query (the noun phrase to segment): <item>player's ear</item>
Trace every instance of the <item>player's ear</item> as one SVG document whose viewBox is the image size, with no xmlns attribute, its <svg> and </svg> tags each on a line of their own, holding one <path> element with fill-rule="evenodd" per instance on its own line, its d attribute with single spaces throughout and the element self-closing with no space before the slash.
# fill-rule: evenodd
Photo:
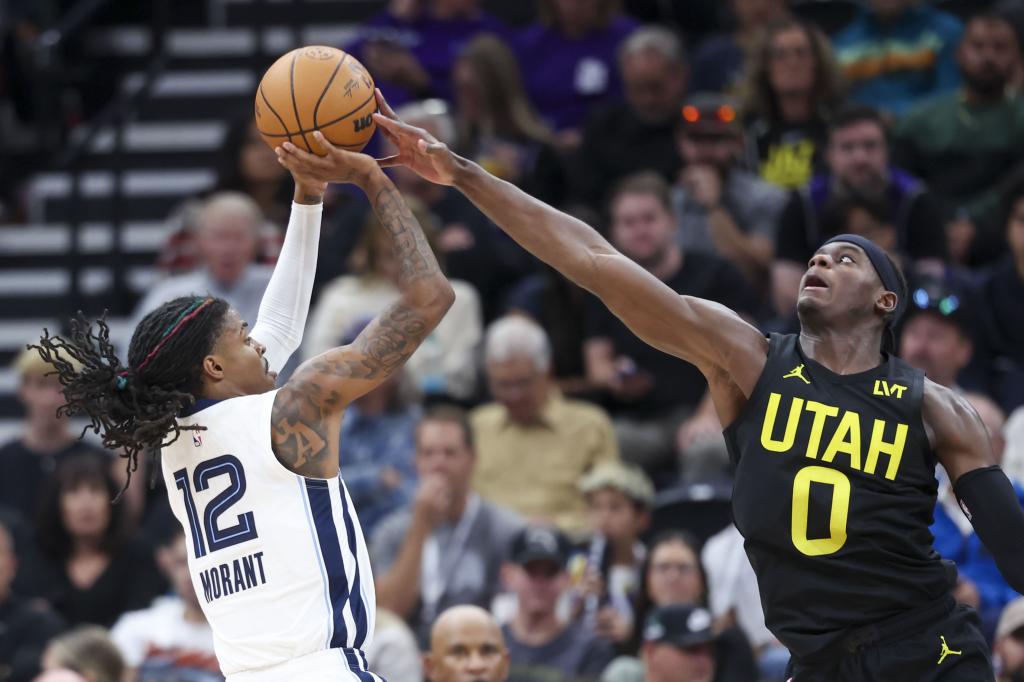
<svg viewBox="0 0 1024 682">
<path fill-rule="evenodd" d="M 205 377 L 215 381 L 223 380 L 224 376 L 224 366 L 222 360 L 216 355 L 206 355 L 202 362 L 202 373 Z"/>
<path fill-rule="evenodd" d="M 884 314 L 888 314 L 894 312 L 898 304 L 898 298 L 897 294 L 891 291 L 883 291 L 880 296 L 876 299 L 876 307 Z"/>
</svg>

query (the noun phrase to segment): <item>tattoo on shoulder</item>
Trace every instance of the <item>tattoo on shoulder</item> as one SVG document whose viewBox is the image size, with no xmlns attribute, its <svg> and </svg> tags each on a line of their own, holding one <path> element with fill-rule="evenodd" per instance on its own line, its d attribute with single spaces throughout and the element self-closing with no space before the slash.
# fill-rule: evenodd
<svg viewBox="0 0 1024 682">
<path fill-rule="evenodd" d="M 272 430 L 271 434 L 273 450 L 281 463 L 295 473 L 310 476 L 322 476 L 323 460 L 330 452 L 327 430 L 327 405 L 333 400 L 341 400 L 333 390 L 325 396 L 321 387 L 314 381 L 300 379 L 294 387 L 291 382 L 280 390 L 274 401 L 271 419 Z"/>
</svg>

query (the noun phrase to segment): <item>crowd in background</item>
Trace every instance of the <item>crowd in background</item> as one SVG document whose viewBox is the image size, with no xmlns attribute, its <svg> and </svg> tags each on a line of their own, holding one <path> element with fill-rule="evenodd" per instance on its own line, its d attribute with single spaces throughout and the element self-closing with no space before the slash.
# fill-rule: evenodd
<svg viewBox="0 0 1024 682">
<path fill-rule="evenodd" d="M 794 331 L 799 280 L 818 244 L 839 232 L 866 235 L 891 253 L 909 277 L 911 301 L 898 333 L 898 354 L 933 380 L 966 394 L 986 424 L 995 450 L 1024 503 L 1024 26 L 1019 4 L 975 2 L 977 13 L 958 19 L 933 2 L 866 0 L 846 25 L 818 27 L 783 0 L 730 0 L 731 21 L 700 38 L 632 18 L 613 0 L 539 0 L 539 16 L 525 26 L 509 27 L 468 0 L 393 1 L 344 48 L 362 60 L 397 113 L 496 175 L 596 226 L 619 250 L 678 292 L 728 305 L 767 333 Z M 654 525 L 659 493 L 697 484 L 729 486 L 731 464 L 705 381 L 695 367 L 646 346 L 595 299 L 522 250 L 458 193 L 398 167 L 392 177 L 427 234 L 458 295 L 452 310 L 398 376 L 350 406 L 341 429 L 341 466 L 370 547 L 380 611 L 370 667 L 392 681 L 449 680 L 473 658 L 483 680 L 505 679 L 501 651 L 508 651 L 512 682 L 570 681 L 745 682 L 782 680 L 788 654 L 765 627 L 755 581 L 738 533 L 726 518 L 713 532 L 683 514 Z M 113 507 L 126 473 L 117 455 L 80 441 L 57 412 L 60 385 L 39 358 L 27 352 L 15 362 L 25 414 L 23 434 L 0 451 L 0 680 L 32 680 L 41 667 L 69 667 L 90 681 L 220 680 L 210 634 L 188 575 L 185 540 L 148 461 Z M 135 319 L 177 294 L 211 292 L 254 321 L 287 220 L 292 181 L 247 118 L 233 123 L 216 189 L 180 206 L 158 264 L 166 275 L 139 303 Z M 314 303 L 298 361 L 352 340 L 376 313 L 399 296 L 397 263 L 365 199 L 336 186 L 326 202 Z M 1024 602 L 1004 582 L 939 471 L 940 490 L 933 528 L 937 552 L 959 565 L 956 599 L 979 609 L 1003 682 L 1024 680 Z M 455 661 L 450 644 L 470 630 L 488 653 Z M 378 138 L 367 152 L 388 153 Z"/>
</svg>

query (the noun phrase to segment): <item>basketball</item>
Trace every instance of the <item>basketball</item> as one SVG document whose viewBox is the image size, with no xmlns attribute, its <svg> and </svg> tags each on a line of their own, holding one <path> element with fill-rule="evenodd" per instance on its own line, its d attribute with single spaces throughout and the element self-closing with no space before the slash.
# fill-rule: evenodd
<svg viewBox="0 0 1024 682">
<path fill-rule="evenodd" d="M 349 151 L 361 151 L 376 129 L 371 115 L 377 111 L 373 80 L 363 65 L 344 51 L 329 46 L 306 46 L 291 51 L 280 57 L 265 73 L 256 94 L 255 115 L 257 128 L 265 142 L 273 149 L 287 140 L 301 149 L 322 155 L 326 152 L 311 134 L 319 129 L 331 143 Z"/>
</svg>

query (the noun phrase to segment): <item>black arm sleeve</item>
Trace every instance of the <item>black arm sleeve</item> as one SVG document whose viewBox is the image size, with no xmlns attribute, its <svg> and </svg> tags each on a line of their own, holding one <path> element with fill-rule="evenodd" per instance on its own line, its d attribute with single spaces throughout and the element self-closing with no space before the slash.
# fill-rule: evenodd
<svg viewBox="0 0 1024 682">
<path fill-rule="evenodd" d="M 1009 480 L 997 465 L 967 472 L 957 480 L 954 490 L 961 507 L 971 522 L 977 534 L 993 557 L 1002 575 L 1009 585 L 1019 593 L 1024 593 L 1024 511 Z"/>
</svg>

